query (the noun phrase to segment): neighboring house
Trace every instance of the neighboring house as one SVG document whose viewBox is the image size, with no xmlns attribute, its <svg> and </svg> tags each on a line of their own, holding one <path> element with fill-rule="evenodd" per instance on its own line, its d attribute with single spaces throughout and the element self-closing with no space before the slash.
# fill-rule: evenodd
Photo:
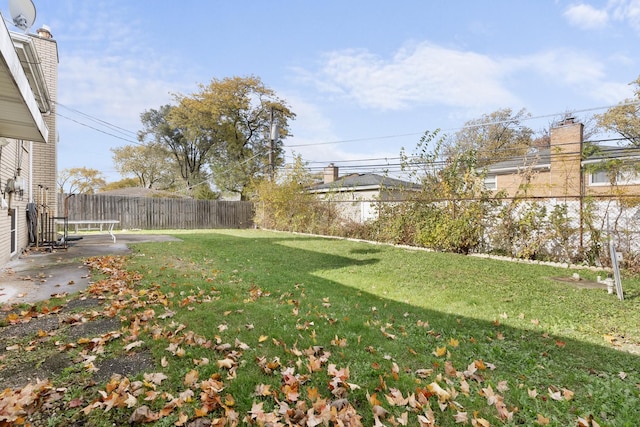
<svg viewBox="0 0 640 427">
<path fill-rule="evenodd" d="M 550 130 L 550 147 L 520 157 L 492 164 L 485 168 L 485 188 L 504 192 L 507 197 L 519 196 L 555 199 L 577 199 L 587 196 L 617 196 L 621 194 L 640 195 L 640 176 L 636 174 L 623 173 L 611 180 L 610 175 L 603 167 L 613 160 L 640 164 L 640 150 L 636 148 L 628 148 L 600 146 L 596 153 L 583 159 L 583 125 L 568 118 Z"/>
<path fill-rule="evenodd" d="M 18 255 L 29 245 L 30 236 L 27 218 L 27 205 L 31 203 L 38 204 L 52 216 L 57 214 L 56 193 L 56 113 L 58 56 L 56 43 L 47 27 L 40 28 L 37 35 L 8 32 L 4 19 L 0 19 L 0 92 L 0 185 L 1 196 L 0 225 L 0 266 Z"/>
<path fill-rule="evenodd" d="M 377 212 L 376 203 L 380 201 L 399 201 L 406 198 L 407 192 L 416 190 L 420 187 L 410 182 L 370 173 L 362 174 L 350 174 L 339 178 L 339 168 L 331 163 L 324 171 L 324 178 L 322 183 L 312 186 L 308 191 L 329 202 L 335 202 L 343 218 L 361 223 L 377 218 Z"/>
</svg>

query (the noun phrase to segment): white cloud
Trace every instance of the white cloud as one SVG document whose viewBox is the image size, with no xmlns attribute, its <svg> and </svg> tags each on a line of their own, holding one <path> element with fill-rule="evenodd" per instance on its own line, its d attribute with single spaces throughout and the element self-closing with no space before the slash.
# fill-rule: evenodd
<svg viewBox="0 0 640 427">
<path fill-rule="evenodd" d="M 290 104 L 291 108 L 296 114 L 296 118 L 291 124 L 292 132 L 295 136 L 298 130 L 305 135 L 313 135 L 319 140 L 330 141 L 336 138 L 332 131 L 330 119 L 324 115 L 318 106 L 299 96 L 282 91 L 277 92 Z"/>
<path fill-rule="evenodd" d="M 59 44 L 59 102 L 83 112 L 132 131 L 140 129 L 140 114 L 144 111 L 171 102 L 171 93 L 184 90 L 188 78 L 179 58 L 168 52 L 156 50 L 156 45 L 148 39 L 149 35 L 140 31 L 135 19 L 129 17 L 133 14 L 126 8 L 115 8 L 105 3 L 89 4 L 78 2 L 69 8 L 67 21 L 52 24 L 52 31 Z"/>
<path fill-rule="evenodd" d="M 600 29 L 606 27 L 609 21 L 609 16 L 606 10 L 597 9 L 587 4 L 577 4 L 571 6 L 564 12 L 564 16 L 568 19 L 569 23 L 579 28 L 588 30 L 593 29 Z"/>
<path fill-rule="evenodd" d="M 364 158 L 395 158 L 400 154 L 392 150 L 372 150 L 367 146 L 360 146 L 355 150 L 345 150 L 343 145 L 338 142 L 340 138 L 334 132 L 332 121 L 323 113 L 322 108 L 298 96 L 282 91 L 280 94 L 286 99 L 297 116 L 291 124 L 293 137 L 285 141 L 285 147 L 287 151 L 287 162 L 292 161 L 293 155 L 299 155 L 306 161 L 310 162 L 308 166 L 316 171 L 332 162 L 352 161 Z"/>
<path fill-rule="evenodd" d="M 599 9 L 585 3 L 575 4 L 567 8 L 564 14 L 570 24 L 579 28 L 586 30 L 602 29 L 608 26 L 611 21 L 616 21 L 628 24 L 630 28 L 636 32 L 640 33 L 640 0 L 609 0 L 604 8 Z"/>
<path fill-rule="evenodd" d="M 564 49 L 554 49 L 525 56 L 514 61 L 515 66 L 513 72 L 529 69 L 535 71 L 543 76 L 552 78 L 560 84 L 572 86 L 580 86 L 591 85 L 596 83 L 605 77 L 604 65 L 600 62 L 588 55 Z"/>
<path fill-rule="evenodd" d="M 629 99 L 633 97 L 633 88 L 628 84 L 612 82 L 603 82 L 602 84 L 596 85 L 592 88 L 592 96 L 603 101 L 608 105 L 616 104 L 626 99 Z"/>
<path fill-rule="evenodd" d="M 499 62 L 477 53 L 444 48 L 427 42 L 400 49 L 389 61 L 366 51 L 349 50 L 333 52 L 325 55 L 323 65 L 313 80 L 319 90 L 326 93 L 352 99 L 364 107 L 382 110 L 401 110 L 416 104 L 431 105 L 463 106 L 467 107 L 511 104 L 517 99 L 501 84 L 502 70 Z"/>
<path fill-rule="evenodd" d="M 526 70 L 532 71 L 545 78 L 554 82 L 557 86 L 570 89 L 573 93 L 586 95 L 595 101 L 607 104 L 614 104 L 632 96 L 632 91 L 627 83 L 614 82 L 606 79 L 608 74 L 605 63 L 596 59 L 589 55 L 564 49 L 555 49 L 518 58 L 505 62 L 510 64 L 511 74 L 516 74 Z M 608 58 L 609 62 L 621 63 L 629 59 L 622 56 L 613 56 Z"/>
<path fill-rule="evenodd" d="M 72 56 L 67 58 L 60 65 L 60 80 L 59 84 L 61 96 L 60 103 L 68 105 L 73 104 L 76 109 L 93 111 L 89 114 L 98 116 L 106 120 L 117 120 L 120 126 L 126 127 L 135 126 L 132 130 L 139 129 L 139 116 L 142 111 L 152 108 L 157 108 L 170 100 L 169 91 L 176 88 L 172 83 L 159 77 L 153 70 L 154 64 L 141 60 L 145 63 L 127 61 L 121 57 L 100 57 Z"/>
<path fill-rule="evenodd" d="M 640 0 L 610 0 L 609 5 L 612 10 L 612 16 L 617 20 L 627 22 L 632 29 L 640 34 Z"/>
<path fill-rule="evenodd" d="M 512 57 L 496 58 L 473 52 L 449 49 L 426 42 L 401 49 L 391 58 L 387 60 L 366 51 L 339 51 L 325 55 L 324 62 L 315 73 L 308 70 L 299 71 L 299 75 L 314 83 L 319 91 L 329 96 L 350 100 L 366 108 L 382 110 L 401 110 L 427 105 L 440 105 L 444 107 L 462 107 L 467 110 L 482 111 L 508 106 L 517 107 L 525 104 L 508 89 L 508 85 L 525 79 L 524 75 L 536 74 L 539 84 L 552 87 L 556 86 L 589 96 L 599 102 L 610 102 L 625 91 L 620 90 L 622 85 L 607 81 L 606 64 L 589 54 L 561 48 Z"/>
</svg>

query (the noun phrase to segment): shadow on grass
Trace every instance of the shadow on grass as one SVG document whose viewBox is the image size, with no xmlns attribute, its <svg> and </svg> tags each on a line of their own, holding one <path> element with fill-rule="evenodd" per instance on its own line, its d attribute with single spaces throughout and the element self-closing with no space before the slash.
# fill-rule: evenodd
<svg viewBox="0 0 640 427">
<path fill-rule="evenodd" d="M 213 259 L 213 264 L 223 269 L 232 269 L 247 282 L 255 282 L 261 287 L 282 295 L 293 292 L 294 284 L 304 284 L 306 306 L 301 302 L 300 315 L 317 324 L 317 341 L 327 343 L 335 336 L 352 337 L 351 345 L 340 351 L 345 364 L 352 366 L 352 377 L 364 380 L 369 376 L 374 383 L 381 372 L 371 372 L 370 363 L 360 364 L 374 352 L 379 360 L 396 361 L 406 373 L 426 368 L 441 369 L 446 359 L 457 369 L 462 370 L 479 359 L 496 367 L 483 373 L 485 384 L 493 384 L 494 390 L 500 381 L 507 381 L 510 390 L 505 392 L 505 400 L 521 408 L 516 415 L 520 423 L 534 422 L 537 413 L 551 414 L 560 423 L 574 424 L 577 416 L 593 415 L 607 425 L 626 425 L 637 420 L 640 385 L 640 357 L 625 351 L 549 334 L 545 328 L 546 318 L 535 324 L 529 319 L 507 319 L 492 321 L 470 317 L 449 307 L 421 306 L 394 300 L 383 294 L 372 293 L 369 288 L 348 285 L 320 277 L 317 272 L 321 270 L 344 270 L 345 275 L 357 273 L 357 267 L 370 267 L 380 263 L 380 259 L 368 256 L 382 252 L 381 248 L 368 248 L 356 243 L 343 242 L 345 256 L 328 252 L 326 239 L 263 234 L 241 236 L 228 233 L 217 233 L 209 235 L 181 235 L 185 242 L 176 244 L 181 253 L 195 259 Z M 297 326 L 298 319 L 285 308 L 262 307 L 254 304 L 246 316 L 264 317 L 277 316 L 273 321 L 278 325 L 279 339 L 291 345 L 305 342 Z M 569 401 L 555 402 L 552 391 L 569 389 L 576 395 Z M 542 395 L 534 399 L 527 393 L 534 388 Z M 429 301 L 429 293 L 413 295 Z M 436 350 L 446 346 L 446 354 L 438 355 Z M 461 302 L 472 295 L 460 295 Z M 467 258 L 454 258 L 462 263 Z M 239 326 L 249 319 L 240 319 Z M 168 251 L 166 246 L 156 252 Z M 638 296 L 632 291 L 630 297 Z"/>
</svg>

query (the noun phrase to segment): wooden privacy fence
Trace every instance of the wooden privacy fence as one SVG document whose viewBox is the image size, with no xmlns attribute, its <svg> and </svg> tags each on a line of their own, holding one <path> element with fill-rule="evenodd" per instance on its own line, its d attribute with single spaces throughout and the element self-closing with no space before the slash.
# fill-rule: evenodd
<svg viewBox="0 0 640 427">
<path fill-rule="evenodd" d="M 58 216 L 67 216 L 69 220 L 119 220 L 119 229 L 140 229 L 147 230 L 170 229 L 248 228 L 253 227 L 253 203 L 245 201 L 220 201 L 121 196 L 94 194 L 96 195 L 80 194 L 72 195 L 58 194 Z"/>
</svg>

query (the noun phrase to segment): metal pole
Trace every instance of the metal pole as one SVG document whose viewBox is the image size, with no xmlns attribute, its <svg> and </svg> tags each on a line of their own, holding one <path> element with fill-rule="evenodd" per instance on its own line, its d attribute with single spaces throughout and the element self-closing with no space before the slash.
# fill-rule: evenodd
<svg viewBox="0 0 640 427">
<path fill-rule="evenodd" d="M 274 121 L 274 110 L 275 109 L 271 108 L 270 127 L 270 137 L 269 160 L 269 169 L 270 179 L 273 183 L 275 175 L 275 161 L 274 144 L 276 136 L 275 134 L 277 130 Z"/>
</svg>

